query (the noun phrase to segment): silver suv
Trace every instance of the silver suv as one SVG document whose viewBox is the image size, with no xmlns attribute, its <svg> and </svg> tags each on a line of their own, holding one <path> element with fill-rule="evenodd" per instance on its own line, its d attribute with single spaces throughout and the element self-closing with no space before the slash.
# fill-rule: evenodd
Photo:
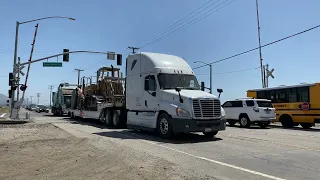
<svg viewBox="0 0 320 180">
<path fill-rule="evenodd" d="M 238 121 L 240 125 L 240 126 L 249 128 L 251 124 L 258 124 L 261 128 L 265 128 L 266 127 L 277 118 L 276 117 L 275 109 L 272 104 L 270 100 L 264 99 L 242 98 L 244 99 L 238 99 L 227 101 L 221 106 L 225 109 L 226 116 L 227 122 L 228 122 L 230 126 L 234 126 Z"/>
</svg>

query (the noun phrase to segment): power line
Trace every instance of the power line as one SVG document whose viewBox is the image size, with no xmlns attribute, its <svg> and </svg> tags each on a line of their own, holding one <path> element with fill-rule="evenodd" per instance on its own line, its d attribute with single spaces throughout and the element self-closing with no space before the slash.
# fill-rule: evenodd
<svg viewBox="0 0 320 180">
<path fill-rule="evenodd" d="M 194 13 L 201 9 L 212 2 L 212 0 L 210 0 L 193 11 L 189 13 L 189 14 L 175 22 L 166 28 L 156 34 L 155 35 L 148 38 L 142 42 L 140 43 L 143 44 L 147 41 L 153 39 L 158 36 L 162 34 L 168 30 L 169 30 L 176 27 L 184 22 L 186 21 L 184 20 L 188 20 L 193 17 L 202 12 L 195 13 L 197 14 L 194 14 Z M 204 10 L 220 1 L 221 0 L 218 0 L 216 1 L 212 4 L 203 9 Z M 191 16 L 192 14 L 193 14 L 195 15 Z M 190 16 L 192 17 L 188 18 Z"/>
<path fill-rule="evenodd" d="M 246 69 L 232 71 L 224 72 L 217 73 L 213 73 L 213 75 L 215 75 L 228 74 L 242 72 L 256 70 L 260 68 L 260 65 L 259 67 Z M 196 74 L 197 76 L 200 75 L 211 75 L 209 74 Z"/>
<path fill-rule="evenodd" d="M 199 10 L 207 5 L 213 1 L 209 1 L 190 13 L 188 15 L 181 19 L 177 21 L 168 27 L 156 34 L 156 36 L 150 37 L 148 38 L 144 41 L 142 42 L 145 42 L 150 39 L 150 40 L 154 40 L 148 43 L 144 43 L 143 46 L 145 47 L 148 45 L 154 44 L 155 42 L 164 38 L 178 31 L 186 28 L 190 26 L 216 12 L 235 1 L 236 0 L 234 0 L 230 2 L 224 6 L 209 14 L 208 13 L 226 2 L 230 0 L 225 0 L 224 2 L 216 6 L 203 14 L 202 15 L 186 24 L 185 24 L 179 28 L 174 30 L 174 28 L 183 23 L 189 20 L 193 17 L 200 13 L 200 12 L 194 14 L 195 12 L 199 11 Z M 172 27 L 174 31 L 169 32 L 169 33 L 164 35 L 159 38 L 155 38 L 158 36 L 162 34 L 167 30 L 172 30 Z M 202 10 L 204 10 L 222 0 L 218 0 L 216 1 L 205 8 Z M 83 68 L 84 69 L 88 69 L 93 67 L 96 63 Z M 125 48 L 124 51 L 129 49 L 130 48 Z M 193 14 L 195 15 L 192 16 L 190 18 L 189 16 Z M 101 62 L 105 60 L 102 60 L 98 62 Z M 205 16 L 203 18 L 203 15 L 207 15 Z M 200 17 L 201 19 L 198 18 Z"/>
<path fill-rule="evenodd" d="M 148 46 L 149 46 L 162 39 L 163 39 L 176 32 L 178 32 L 198 22 L 203 19 L 224 8 L 235 1 L 236 0 L 233 0 L 226 4 L 225 3 L 229 0 L 225 0 L 224 2 L 216 6 L 200 16 L 195 19 L 194 19 L 186 24 L 160 37 L 156 38 L 152 41 L 144 44 L 140 46 L 142 48 Z M 223 6 L 219 8 L 212 12 L 211 11 L 220 6 L 221 6 L 222 4 Z M 210 14 L 207 14 L 208 13 Z"/>
<path fill-rule="evenodd" d="M 320 25 L 316 25 L 318 26 L 315 26 L 306 30 L 302 31 L 286 37 L 280 39 L 266 44 L 261 46 L 261 48 L 272 45 L 273 44 L 280 42 L 293 37 L 307 32 L 315 29 L 320 27 Z M 258 47 L 252 49 L 233 55 L 226 58 L 221 59 L 213 62 L 207 64 L 212 64 L 224 61 L 241 55 L 254 51 L 260 48 Z M 206 66 L 204 65 L 200 66 L 197 67 L 192 69 L 196 69 Z"/>
</svg>

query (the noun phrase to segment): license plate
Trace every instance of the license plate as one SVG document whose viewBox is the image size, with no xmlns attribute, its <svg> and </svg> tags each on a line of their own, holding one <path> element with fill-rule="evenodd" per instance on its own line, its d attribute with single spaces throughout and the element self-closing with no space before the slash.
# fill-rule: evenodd
<svg viewBox="0 0 320 180">
<path fill-rule="evenodd" d="M 266 111 L 266 114 L 270 114 L 270 111 Z"/>
<path fill-rule="evenodd" d="M 211 132 L 211 128 L 205 128 L 205 132 Z"/>
</svg>

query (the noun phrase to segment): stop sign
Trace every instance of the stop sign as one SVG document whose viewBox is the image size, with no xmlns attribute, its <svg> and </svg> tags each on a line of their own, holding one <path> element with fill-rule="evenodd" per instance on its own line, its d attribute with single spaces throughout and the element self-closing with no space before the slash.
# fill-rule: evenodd
<svg viewBox="0 0 320 180">
<path fill-rule="evenodd" d="M 305 102 L 301 104 L 301 109 L 304 110 L 309 110 L 310 106 L 308 102 Z"/>
</svg>

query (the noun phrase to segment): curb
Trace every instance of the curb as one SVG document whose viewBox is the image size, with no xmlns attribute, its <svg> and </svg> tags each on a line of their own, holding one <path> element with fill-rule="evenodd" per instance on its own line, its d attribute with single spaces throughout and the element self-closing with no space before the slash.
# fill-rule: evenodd
<svg viewBox="0 0 320 180">
<path fill-rule="evenodd" d="M 29 122 L 30 121 L 18 120 L 0 120 L 0 124 L 24 124 Z"/>
</svg>

